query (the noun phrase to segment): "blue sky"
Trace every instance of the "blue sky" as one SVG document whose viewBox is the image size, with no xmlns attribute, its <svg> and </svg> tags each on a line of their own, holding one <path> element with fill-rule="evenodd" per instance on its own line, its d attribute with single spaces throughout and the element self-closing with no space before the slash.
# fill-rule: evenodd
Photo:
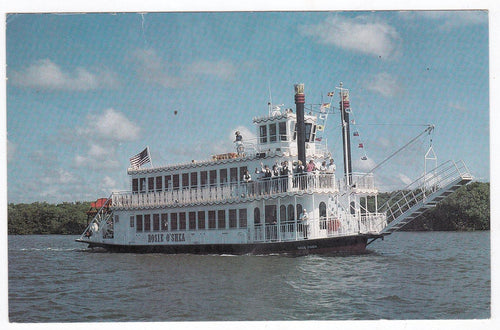
<svg viewBox="0 0 500 330">
<path fill-rule="evenodd" d="M 293 83 L 302 82 L 306 87 L 306 103 L 318 103 L 342 81 L 351 94 L 351 102 L 361 140 L 353 140 L 354 171 L 369 169 L 422 131 L 429 122 L 436 126 L 432 139 L 439 161 L 464 159 L 477 180 L 490 181 L 488 13 L 484 11 L 406 11 L 350 12 L 321 11 L 317 12 L 137 13 L 111 14 L 14 14 L 6 16 L 7 102 L 7 173 L 9 202 L 92 200 L 109 195 L 111 190 L 128 190 L 126 170 L 130 157 L 149 145 L 155 166 L 206 158 L 215 153 L 233 151 L 231 141 L 235 128 L 250 136 L 254 131 L 251 118 L 266 114 L 270 84 L 273 102 L 293 107 Z M 376 173 L 385 189 L 395 189 L 423 173 L 423 157 L 430 141 L 425 139 Z M 337 161 L 341 161 L 339 119 L 335 113 L 329 117 L 325 135 Z M 361 161 L 362 152 L 366 152 L 369 160 Z M 364 150 L 357 149 L 358 141 L 363 143 Z"/>
</svg>

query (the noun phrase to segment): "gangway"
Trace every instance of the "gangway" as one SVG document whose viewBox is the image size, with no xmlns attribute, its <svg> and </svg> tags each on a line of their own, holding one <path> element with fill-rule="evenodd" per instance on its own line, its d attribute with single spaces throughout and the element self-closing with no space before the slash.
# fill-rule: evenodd
<svg viewBox="0 0 500 330">
<path fill-rule="evenodd" d="M 113 212 L 110 208 L 112 201 L 112 194 L 107 199 L 105 198 L 99 200 L 106 200 L 98 205 L 102 205 L 88 225 L 84 232 L 77 241 L 86 241 L 90 240 L 92 236 L 96 235 L 98 232 L 102 232 L 102 238 L 113 238 L 114 234 L 113 223 Z"/>
<path fill-rule="evenodd" d="M 434 206 L 440 201 L 444 199 L 458 189 L 472 181 L 472 177 L 468 169 L 463 161 L 454 162 L 450 160 L 442 164 L 430 173 L 425 174 L 402 190 L 402 192 L 397 194 L 391 198 L 381 207 L 379 212 L 386 211 L 388 224 L 381 232 L 381 234 L 389 234 L 400 229 Z"/>
</svg>

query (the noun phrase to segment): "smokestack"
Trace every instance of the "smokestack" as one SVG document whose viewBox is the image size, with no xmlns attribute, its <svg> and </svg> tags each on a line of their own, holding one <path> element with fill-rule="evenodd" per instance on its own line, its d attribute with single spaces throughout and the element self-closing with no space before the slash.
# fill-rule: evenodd
<svg viewBox="0 0 500 330">
<path fill-rule="evenodd" d="M 296 126 L 297 138 L 298 160 L 302 161 L 302 162 L 305 167 L 306 163 L 305 134 L 304 108 L 305 101 L 304 84 L 294 84 L 295 93 L 296 115 L 297 119 Z"/>
<path fill-rule="evenodd" d="M 340 100 L 339 105 L 341 114 L 342 128 L 343 142 L 344 164 L 344 171 L 346 178 L 346 184 L 351 186 L 352 180 L 352 170 L 351 153 L 350 130 L 349 108 L 350 108 L 349 94 L 348 90 L 342 88 L 343 84 L 340 82 Z"/>
</svg>

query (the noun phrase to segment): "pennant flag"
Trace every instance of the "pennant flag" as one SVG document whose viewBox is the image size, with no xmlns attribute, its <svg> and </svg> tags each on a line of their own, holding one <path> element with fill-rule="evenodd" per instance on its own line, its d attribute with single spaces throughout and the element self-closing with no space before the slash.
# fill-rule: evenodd
<svg viewBox="0 0 500 330">
<path fill-rule="evenodd" d="M 353 134 L 353 136 L 354 136 L 358 137 L 359 135 L 359 134 L 356 130 Z"/>
<path fill-rule="evenodd" d="M 314 139 L 316 140 L 314 141 L 322 141 L 322 137 L 318 137 Z"/>
<path fill-rule="evenodd" d="M 330 105 L 332 104 L 328 103 L 324 103 L 320 106 L 323 108 L 330 108 Z"/>
<path fill-rule="evenodd" d="M 317 131 L 323 131 L 324 130 L 324 126 L 322 125 L 317 125 Z"/>
<path fill-rule="evenodd" d="M 149 153 L 149 149 L 147 146 L 143 151 L 136 155 L 130 158 L 130 165 L 134 168 L 141 168 L 139 167 L 151 161 L 151 159 Z"/>
<path fill-rule="evenodd" d="M 358 148 L 363 148 L 363 143 L 359 143 Z"/>
<path fill-rule="evenodd" d="M 367 158 L 368 157 L 365 156 L 361 157 L 361 160 L 367 160 Z"/>
<path fill-rule="evenodd" d="M 334 92 L 328 92 L 327 96 L 330 97 L 332 97 L 334 94 Z"/>
<path fill-rule="evenodd" d="M 351 124 L 355 124 L 355 120 L 353 118 L 351 121 Z"/>
<path fill-rule="evenodd" d="M 327 117 L 327 115 L 325 114 L 320 114 L 319 119 L 321 120 L 325 120 Z"/>
</svg>

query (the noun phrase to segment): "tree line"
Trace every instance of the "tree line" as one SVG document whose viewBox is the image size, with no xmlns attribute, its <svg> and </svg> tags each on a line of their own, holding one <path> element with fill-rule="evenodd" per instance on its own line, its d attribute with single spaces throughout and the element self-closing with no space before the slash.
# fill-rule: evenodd
<svg viewBox="0 0 500 330">
<path fill-rule="evenodd" d="M 490 230 L 490 183 L 474 182 L 461 188 L 433 208 L 405 226 L 402 230 L 423 231 L 457 231 Z M 58 204 L 50 204 L 46 202 L 36 202 L 31 204 L 21 203 L 17 204 L 9 203 L 8 208 L 8 234 L 16 235 L 29 234 L 66 234 L 77 235 L 83 232 L 87 224 L 87 212 L 90 207 L 90 202 L 66 202 Z M 380 206 L 397 191 L 392 193 L 380 193 L 378 199 L 378 205 Z"/>
</svg>

